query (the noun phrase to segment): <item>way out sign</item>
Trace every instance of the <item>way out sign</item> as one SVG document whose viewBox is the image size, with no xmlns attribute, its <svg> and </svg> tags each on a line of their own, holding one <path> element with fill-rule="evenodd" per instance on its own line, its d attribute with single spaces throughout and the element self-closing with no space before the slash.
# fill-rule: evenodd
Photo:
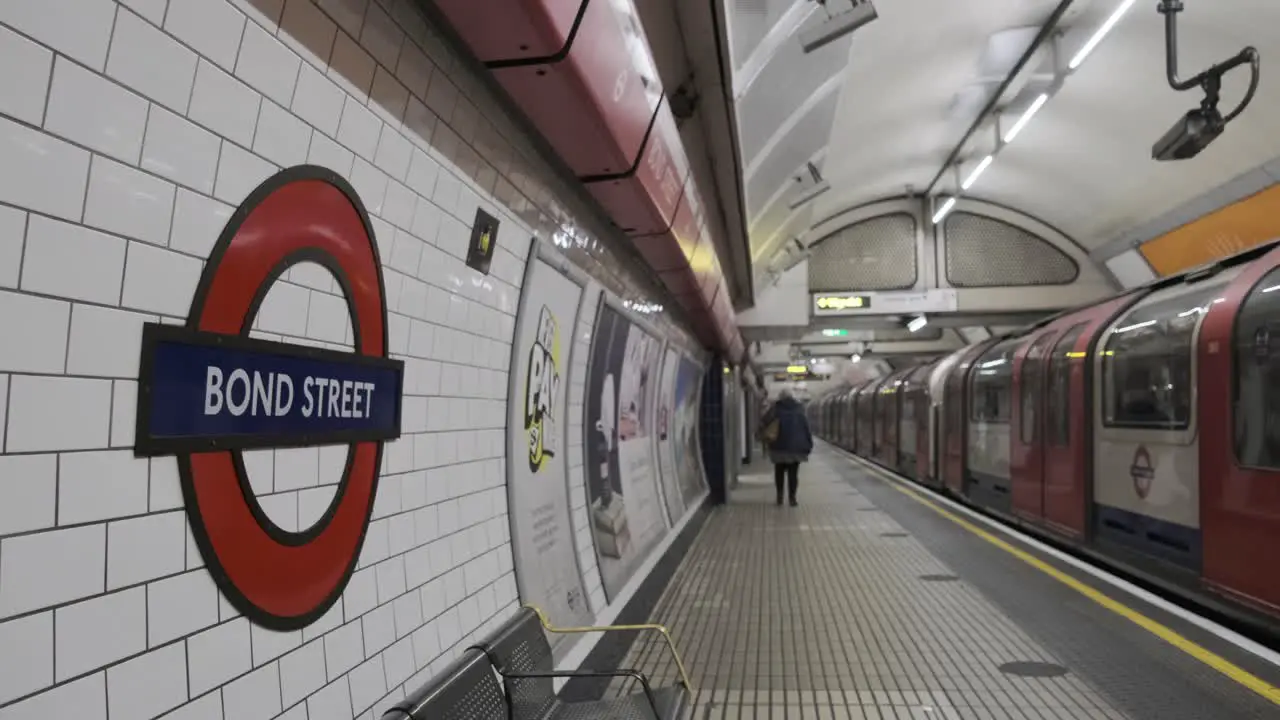
<svg viewBox="0 0 1280 720">
<path fill-rule="evenodd" d="M 388 358 L 387 313 L 381 265 L 367 214 L 354 190 L 338 175 L 320 167 L 300 166 L 281 172 L 258 187 L 235 213 L 210 254 L 184 326 L 149 324 L 144 328 L 137 405 L 135 452 L 138 456 L 176 455 L 186 509 L 196 543 L 222 593 L 250 621 L 276 630 L 299 629 L 319 619 L 341 595 L 355 567 L 372 512 L 384 442 L 400 436 L 403 363 Z M 261 508 L 250 486 L 241 452 L 246 449 L 308 446 L 347 443 L 348 452 L 334 499 L 314 526 L 297 533 L 276 525 Z M 249 338 L 259 308 L 272 284 L 289 268 L 301 262 L 319 263 L 333 274 L 346 299 L 354 337 L 354 353 Z"/>
</svg>

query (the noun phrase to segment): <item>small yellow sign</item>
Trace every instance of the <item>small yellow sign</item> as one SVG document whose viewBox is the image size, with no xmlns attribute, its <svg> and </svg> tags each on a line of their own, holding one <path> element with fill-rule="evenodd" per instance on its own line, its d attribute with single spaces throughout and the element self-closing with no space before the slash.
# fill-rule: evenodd
<svg viewBox="0 0 1280 720">
<path fill-rule="evenodd" d="M 854 295 L 831 295 L 829 296 L 819 296 L 814 300 L 817 308 L 827 310 L 836 310 L 865 309 L 870 307 L 870 299 L 868 296 Z"/>
</svg>

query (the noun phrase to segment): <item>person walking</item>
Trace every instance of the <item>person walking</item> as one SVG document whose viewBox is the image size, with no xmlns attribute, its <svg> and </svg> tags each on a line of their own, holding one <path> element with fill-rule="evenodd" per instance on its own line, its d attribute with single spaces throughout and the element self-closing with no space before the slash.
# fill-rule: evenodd
<svg viewBox="0 0 1280 720">
<path fill-rule="evenodd" d="M 774 465 L 775 484 L 777 495 L 776 504 L 781 505 L 783 501 L 785 480 L 791 507 L 797 506 L 798 472 L 800 463 L 807 461 L 813 447 L 813 440 L 808 421 L 802 407 L 789 390 L 780 391 L 777 402 L 763 415 L 760 434 L 768 450 L 771 461 Z"/>
</svg>

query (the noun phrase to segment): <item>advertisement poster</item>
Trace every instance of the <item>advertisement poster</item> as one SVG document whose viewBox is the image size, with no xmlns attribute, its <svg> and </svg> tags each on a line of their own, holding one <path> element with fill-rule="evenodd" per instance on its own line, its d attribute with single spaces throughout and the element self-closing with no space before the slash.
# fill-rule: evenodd
<svg viewBox="0 0 1280 720">
<path fill-rule="evenodd" d="M 660 475 L 668 522 L 673 525 L 682 517 L 685 507 L 682 488 L 675 460 L 675 452 L 676 398 L 675 384 L 680 360 L 679 353 L 669 348 L 665 353 L 662 367 L 661 378 L 657 399 L 656 451 L 660 469 Z"/>
<path fill-rule="evenodd" d="M 673 425 L 673 439 L 674 461 L 679 478 L 685 508 L 690 507 L 699 500 L 707 488 L 702 466 L 698 441 L 698 415 L 700 387 L 703 371 L 699 364 L 681 355 L 675 381 L 675 419 Z"/>
<path fill-rule="evenodd" d="M 660 342 L 605 303 L 600 309 L 593 340 L 587 380 L 584 425 L 585 472 L 592 532 L 605 591 L 610 601 L 635 572 L 647 555 L 665 534 L 667 528 L 660 500 L 650 434 L 654 426 L 653 389 L 659 370 Z"/>
<path fill-rule="evenodd" d="M 536 256 L 531 261 L 523 292 L 513 349 L 509 418 L 508 487 L 515 567 L 521 600 L 544 608 L 554 625 L 588 625 L 591 617 L 574 548 L 567 480 L 567 458 L 564 449 L 567 402 L 568 354 L 571 347 L 582 288 Z"/>
</svg>

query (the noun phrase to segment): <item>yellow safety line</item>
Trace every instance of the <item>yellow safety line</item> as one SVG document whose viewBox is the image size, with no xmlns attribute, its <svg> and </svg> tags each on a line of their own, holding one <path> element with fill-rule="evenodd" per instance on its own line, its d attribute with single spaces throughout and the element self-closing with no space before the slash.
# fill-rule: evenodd
<svg viewBox="0 0 1280 720">
<path fill-rule="evenodd" d="M 1105 608 L 1125 618 L 1276 705 L 1280 705 L 1280 689 L 1215 653 L 1186 638 L 1173 630 L 1129 607 L 1096 589 L 938 505 L 927 497 L 879 468 L 871 467 L 875 474 L 888 481 L 890 487 L 908 496 L 964 529 L 1055 579 Z"/>
</svg>

